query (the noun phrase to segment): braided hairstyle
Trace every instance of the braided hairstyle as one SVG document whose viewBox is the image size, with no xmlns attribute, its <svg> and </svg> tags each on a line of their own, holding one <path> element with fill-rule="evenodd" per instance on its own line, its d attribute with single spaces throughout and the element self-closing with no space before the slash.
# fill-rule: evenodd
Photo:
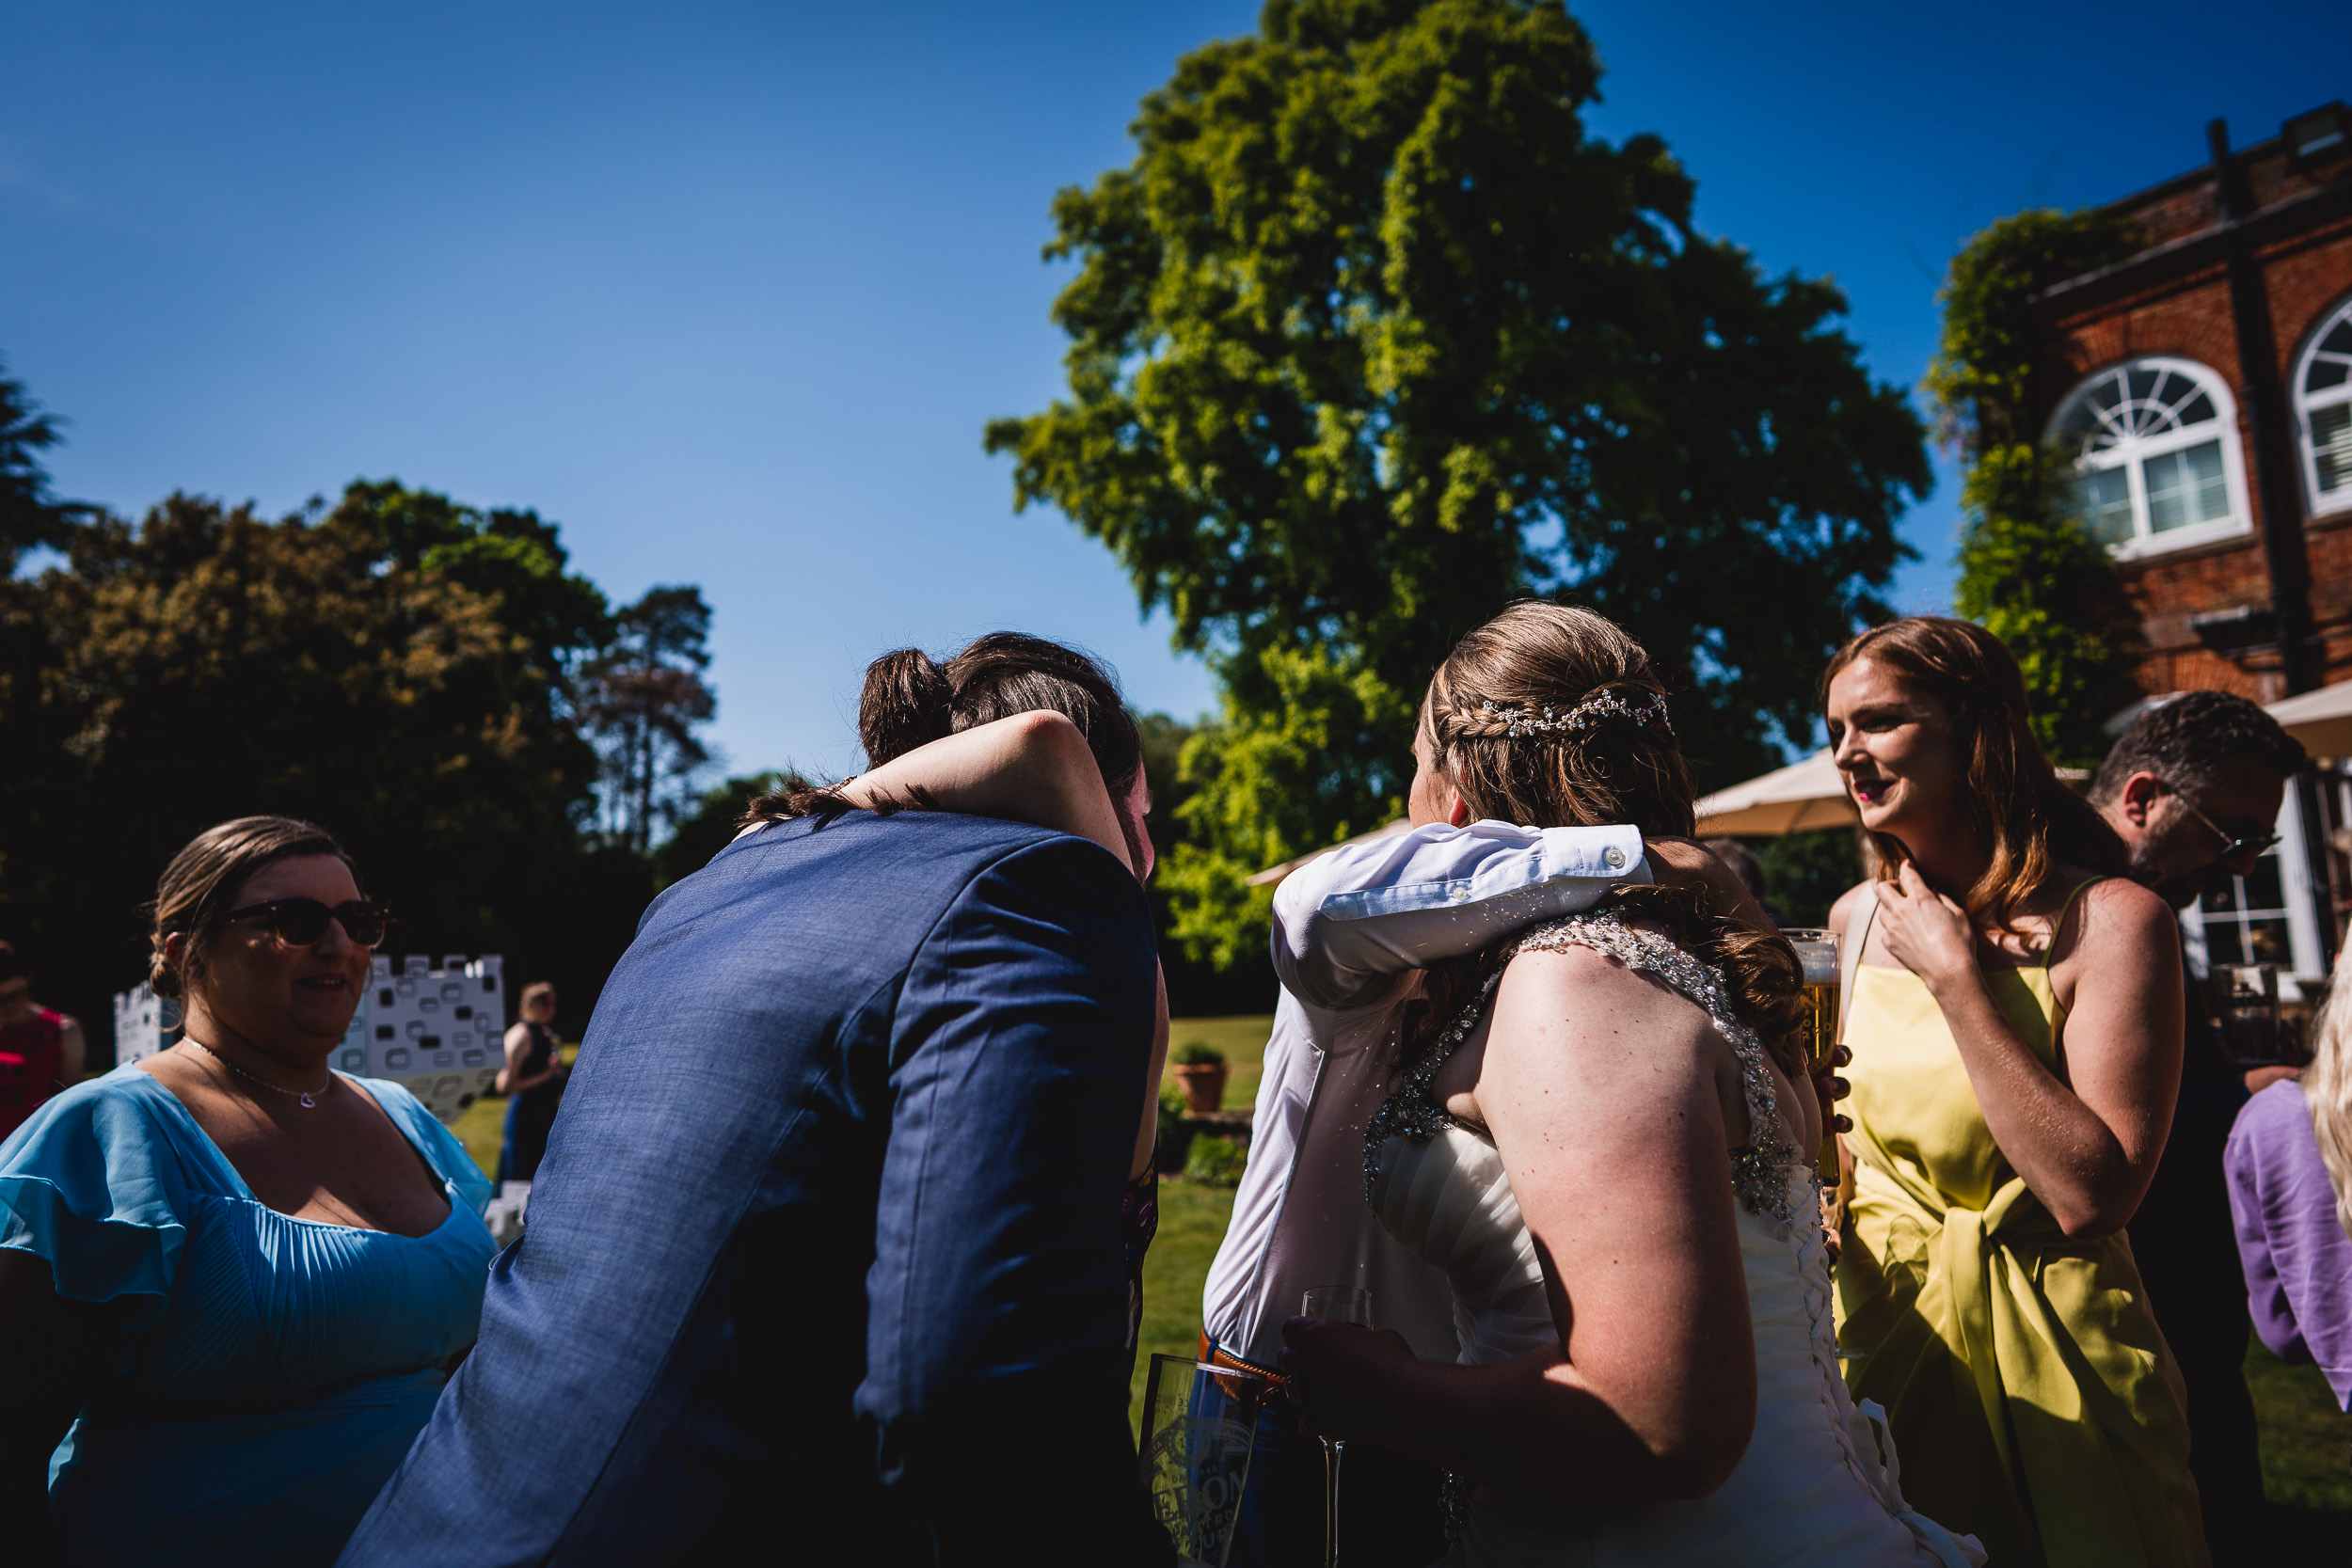
<svg viewBox="0 0 2352 1568">
<path fill-rule="evenodd" d="M 1520 601 L 1462 638 L 1432 680 L 1421 718 L 1434 767 L 1478 817 L 1539 827 L 1631 824 L 1647 836 L 1691 836 L 1694 829 L 1693 786 L 1666 712 L 1666 689 L 1641 645 L 1612 622 L 1591 611 L 1540 601 Z M 1611 891 L 1598 908 L 1664 926 L 1680 945 L 1722 974 L 1737 1012 L 1793 1077 L 1804 1074 L 1802 970 L 1786 941 L 1727 920 L 1689 889 L 1629 885 Z M 1475 996 L 1500 954 L 1497 947 L 1431 966 L 1419 1001 L 1408 1006 L 1404 1036 L 1418 1047 Z"/>
</svg>

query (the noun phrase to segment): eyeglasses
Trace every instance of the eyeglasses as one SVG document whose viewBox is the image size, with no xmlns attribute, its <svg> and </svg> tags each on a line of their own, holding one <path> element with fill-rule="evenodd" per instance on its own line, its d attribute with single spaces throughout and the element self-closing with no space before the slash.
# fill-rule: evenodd
<svg viewBox="0 0 2352 1568">
<path fill-rule="evenodd" d="M 2259 829 L 2234 833 L 2224 828 L 2197 807 L 2185 793 L 2175 788 L 2174 792 L 2182 806 L 2223 842 L 2216 857 L 2217 862 L 2232 863 L 2266 851 L 2280 842 L 2280 836 L 2276 831 L 2263 832 Z"/>
<path fill-rule="evenodd" d="M 382 942 L 392 916 L 384 907 L 363 900 L 354 900 L 331 907 L 319 900 L 306 897 L 288 897 L 246 907 L 220 916 L 222 922 L 251 918 L 261 919 L 281 942 L 297 946 L 310 946 L 323 939 L 330 920 L 340 924 L 350 940 L 358 946 L 372 948 Z"/>
</svg>

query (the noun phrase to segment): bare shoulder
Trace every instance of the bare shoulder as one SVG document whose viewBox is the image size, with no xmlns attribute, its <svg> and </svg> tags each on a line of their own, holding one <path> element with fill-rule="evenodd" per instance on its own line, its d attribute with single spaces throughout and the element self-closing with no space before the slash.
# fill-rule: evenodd
<svg viewBox="0 0 2352 1568">
<path fill-rule="evenodd" d="M 2153 891 L 2128 878 L 2107 877 L 2084 890 L 2078 904 L 2083 940 L 2092 942 L 2122 941 L 2139 942 L 2156 939 L 2174 940 L 2178 920 L 2173 911 Z"/>
<path fill-rule="evenodd" d="M 2152 891 L 2125 877 L 2108 877 L 2084 888 L 2064 918 L 2049 960 L 2053 970 L 2066 973 L 2069 987 L 2095 974 L 2122 982 L 2136 993 L 2145 987 L 2174 990 L 2178 987 L 2179 932 L 2175 912 Z M 2063 867 L 2053 886 L 2073 887 L 2091 874 Z"/>
<path fill-rule="evenodd" d="M 1598 1038 L 1624 1028 L 1638 1027 L 1646 1038 L 1657 1042 L 1661 1031 L 1686 1034 L 1694 1040 L 1705 1036 L 1710 1023 L 1705 1011 L 1654 974 L 1631 968 L 1595 948 L 1568 943 L 1560 947 L 1525 951 L 1514 957 L 1499 983 L 1495 1009 L 1498 1024 L 1517 1021 L 1533 1024 L 1569 1038 Z"/>
</svg>

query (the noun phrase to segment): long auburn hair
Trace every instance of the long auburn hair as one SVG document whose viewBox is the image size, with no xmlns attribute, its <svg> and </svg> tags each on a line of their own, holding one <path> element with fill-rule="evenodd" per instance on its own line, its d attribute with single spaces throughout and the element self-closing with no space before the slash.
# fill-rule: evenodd
<svg viewBox="0 0 2352 1568">
<path fill-rule="evenodd" d="M 1832 679 L 1866 657 L 1937 701 L 1950 717 L 1957 749 L 1964 759 L 1963 784 L 1971 826 L 1992 852 L 1986 869 L 1960 898 L 1972 920 L 2014 935 L 2014 911 L 2052 878 L 2063 861 L 2112 875 L 2126 870 L 2125 847 L 2091 806 L 2060 781 L 2030 726 L 2030 710 L 2022 670 L 2001 640 L 1973 622 L 1923 615 L 1894 620 L 1858 634 L 1839 650 L 1822 673 L 1820 691 L 1824 716 Z M 1873 832 L 1878 880 L 1895 880 L 1911 852 L 1896 835 Z"/>
<path fill-rule="evenodd" d="M 1666 690 L 1639 642 L 1595 612 L 1539 601 L 1520 601 L 1462 638 L 1433 678 L 1421 718 L 1435 765 L 1477 817 L 1539 826 L 1634 825 L 1646 836 L 1692 834 L 1694 793 L 1687 765 L 1662 710 Z M 1804 1074 L 1802 970 L 1786 940 L 1733 922 L 1710 910 L 1700 894 L 1655 885 L 1613 889 L 1597 907 L 1664 925 L 1682 946 L 1723 974 L 1736 1010 L 1792 1077 Z M 1474 996 L 1502 956 L 1497 947 L 1430 966 L 1420 999 L 1408 1005 L 1404 1036 L 1421 1044 Z M 1614 697 L 1623 705 L 1588 711 L 1594 721 L 1581 729 L 1513 729 L 1512 713 L 1566 713 L 1592 699 Z"/>
<path fill-rule="evenodd" d="M 2340 955 L 2325 998 L 2313 1021 L 2314 1049 L 2312 1059 L 2300 1075 L 2299 1085 L 2333 1193 L 2338 1224 L 2352 1237 L 2352 946 L 2347 946 Z"/>
</svg>

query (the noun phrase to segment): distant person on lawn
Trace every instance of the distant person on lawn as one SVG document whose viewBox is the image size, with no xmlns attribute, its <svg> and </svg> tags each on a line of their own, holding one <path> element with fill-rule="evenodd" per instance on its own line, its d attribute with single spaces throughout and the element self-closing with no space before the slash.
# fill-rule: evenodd
<svg viewBox="0 0 2352 1568">
<path fill-rule="evenodd" d="M 84 1070 L 87 1045 L 77 1020 L 41 1006 L 32 999 L 32 974 L 12 944 L 0 940 L 0 1140 L 9 1134 L 50 1097 L 80 1081 Z"/>
<path fill-rule="evenodd" d="M 1115 800 L 1078 725 L 1052 711 L 1022 713 L 924 745 L 835 791 L 803 791 L 653 904 L 598 1001 L 533 1193 L 529 1231 L 492 1271 L 483 1340 L 343 1556 L 345 1564 L 608 1563 L 762 1559 L 870 1564 L 1165 1564 L 1173 1553 L 1150 1513 L 1129 1431 L 1120 1214 L 1143 1115 L 1159 985 L 1152 923 L 1131 847 L 1142 835 L 1133 802 Z M 1057 806 L 1084 833 L 899 802 L 959 804 L 928 769 L 943 752 L 986 752 L 1005 737 L 1060 751 L 1085 791 Z"/>
<path fill-rule="evenodd" d="M 523 989 L 519 1004 L 520 1020 L 504 1036 L 505 1061 L 493 1085 L 495 1092 L 509 1096 L 498 1177 L 499 1181 L 532 1181 L 543 1157 L 561 1098 L 566 1069 L 555 1056 L 558 1043 L 552 1025 L 558 1003 L 553 986 L 546 982 L 535 982 Z"/>
</svg>

